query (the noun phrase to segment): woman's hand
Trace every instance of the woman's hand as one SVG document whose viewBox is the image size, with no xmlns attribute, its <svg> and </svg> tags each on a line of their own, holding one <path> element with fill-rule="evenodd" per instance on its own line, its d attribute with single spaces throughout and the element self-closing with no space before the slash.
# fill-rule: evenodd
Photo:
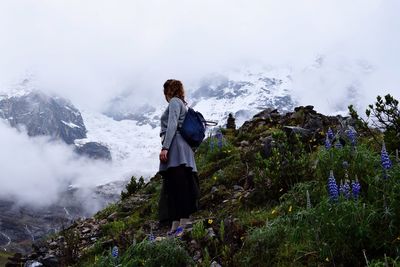
<svg viewBox="0 0 400 267">
<path fill-rule="evenodd" d="M 162 150 L 161 151 L 159 157 L 161 162 L 167 162 L 168 158 L 167 156 L 168 152 L 168 150 L 164 149 Z"/>
</svg>

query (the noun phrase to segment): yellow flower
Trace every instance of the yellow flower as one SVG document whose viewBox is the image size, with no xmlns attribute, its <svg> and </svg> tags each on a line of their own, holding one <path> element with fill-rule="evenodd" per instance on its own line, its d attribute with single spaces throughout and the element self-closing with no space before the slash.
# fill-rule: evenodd
<svg viewBox="0 0 400 267">
<path fill-rule="evenodd" d="M 276 209 L 273 209 L 271 213 L 271 214 L 275 214 L 276 213 Z"/>
<path fill-rule="evenodd" d="M 210 218 L 208 221 L 208 224 L 212 224 L 213 222 L 212 218 L 211 220 Z"/>
<path fill-rule="evenodd" d="M 217 180 L 217 177 L 215 176 L 212 178 L 215 180 Z"/>
<path fill-rule="evenodd" d="M 229 153 L 231 153 L 231 150 L 226 151 Z"/>
<path fill-rule="evenodd" d="M 290 206 L 288 211 L 291 212 L 292 210 L 292 205 Z"/>
<path fill-rule="evenodd" d="M 325 261 L 329 262 L 329 258 L 327 256 L 325 260 Z"/>
</svg>

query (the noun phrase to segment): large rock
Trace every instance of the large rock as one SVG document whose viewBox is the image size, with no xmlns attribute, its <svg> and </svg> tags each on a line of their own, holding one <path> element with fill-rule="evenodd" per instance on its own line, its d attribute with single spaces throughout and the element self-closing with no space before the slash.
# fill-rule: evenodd
<svg viewBox="0 0 400 267">
<path fill-rule="evenodd" d="M 68 144 L 73 144 L 75 139 L 79 139 L 86 138 L 86 129 L 81 114 L 74 106 L 64 99 L 56 97 L 51 97 L 39 92 L 32 92 L 25 95 L 0 99 L 0 118 L 8 120 L 11 126 L 20 129 L 25 128 L 29 136 L 49 136 L 55 139 L 61 139 Z"/>
<path fill-rule="evenodd" d="M 90 158 L 97 159 L 111 160 L 112 159 L 110 151 L 107 147 L 102 145 L 102 144 L 95 142 L 89 142 L 82 145 L 76 147 L 75 151 L 79 154 L 84 155 Z"/>
</svg>

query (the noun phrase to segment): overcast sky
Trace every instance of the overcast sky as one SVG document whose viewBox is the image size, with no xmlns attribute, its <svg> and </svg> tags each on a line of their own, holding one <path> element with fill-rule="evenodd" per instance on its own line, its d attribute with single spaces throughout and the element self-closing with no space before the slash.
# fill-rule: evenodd
<svg viewBox="0 0 400 267">
<path fill-rule="evenodd" d="M 292 68 L 293 94 L 302 104 L 314 104 L 321 112 L 332 112 L 346 106 L 348 97 L 347 88 L 352 87 L 357 89 L 356 97 L 360 108 L 364 109 L 367 104 L 372 102 L 377 94 L 391 93 L 400 98 L 400 15 L 400 0 L 180 0 L 108 0 L 0 0 L 0 90 L 7 90 L 26 76 L 33 76 L 39 89 L 66 97 L 80 108 L 102 110 L 110 99 L 124 92 L 134 92 L 129 99 L 133 104 L 164 101 L 162 94 L 162 83 L 169 78 L 177 78 L 182 80 L 188 89 L 194 89 L 203 78 L 212 73 L 225 72 L 233 68 L 245 69 L 254 65 Z M 70 150 L 63 145 L 43 146 L 47 141 L 43 139 L 33 141 L 0 123 L 0 136 L 1 144 L 0 161 L 7 166 L 2 170 L 0 195 L 13 194 L 26 201 L 45 202 L 56 198 L 61 180 L 74 176 L 77 180 L 94 179 L 101 173 L 106 174 L 107 165 L 95 165 L 76 159 Z M 37 187 L 49 189 L 45 200 L 41 191 L 34 191 Z M 35 173 L 35 179 L 30 178 L 31 173 Z"/>
<path fill-rule="evenodd" d="M 205 75 L 235 67 L 256 64 L 293 67 L 295 72 L 294 89 L 303 102 L 319 102 L 318 98 L 308 96 L 331 90 L 339 96 L 349 79 L 362 86 L 361 98 L 367 94 L 372 100 L 377 93 L 391 93 L 399 95 L 400 27 L 400 0 L 326 0 L 322 1 L 308 0 L 180 0 L 148 0 L 144 1 L 132 0 L 107 1 L 95 0 L 2 0 L 0 4 L 0 85 L 4 88 L 27 73 L 33 74 L 43 90 L 54 91 L 69 98 L 78 106 L 101 109 L 108 100 L 117 94 L 132 89 L 136 96 L 132 101 L 141 102 L 162 100 L 160 93 L 162 84 L 167 78 L 174 77 L 182 79 L 189 89 L 195 86 Z M 302 71 L 312 64 L 318 55 L 326 56 L 326 66 L 315 73 L 308 70 L 304 76 Z M 371 66 L 371 73 L 366 77 L 364 72 L 358 68 L 360 64 Z"/>
</svg>

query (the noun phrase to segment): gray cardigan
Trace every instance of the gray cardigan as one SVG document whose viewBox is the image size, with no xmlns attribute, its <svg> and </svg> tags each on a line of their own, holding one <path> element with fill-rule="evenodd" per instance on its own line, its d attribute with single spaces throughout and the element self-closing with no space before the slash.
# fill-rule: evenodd
<svg viewBox="0 0 400 267">
<path fill-rule="evenodd" d="M 169 104 L 167 108 L 164 112 L 161 117 L 161 128 L 160 135 L 163 139 L 162 144 L 162 149 L 169 149 L 173 139 L 178 129 L 182 124 L 187 112 L 187 108 L 182 100 L 176 97 L 170 98 Z"/>
</svg>

